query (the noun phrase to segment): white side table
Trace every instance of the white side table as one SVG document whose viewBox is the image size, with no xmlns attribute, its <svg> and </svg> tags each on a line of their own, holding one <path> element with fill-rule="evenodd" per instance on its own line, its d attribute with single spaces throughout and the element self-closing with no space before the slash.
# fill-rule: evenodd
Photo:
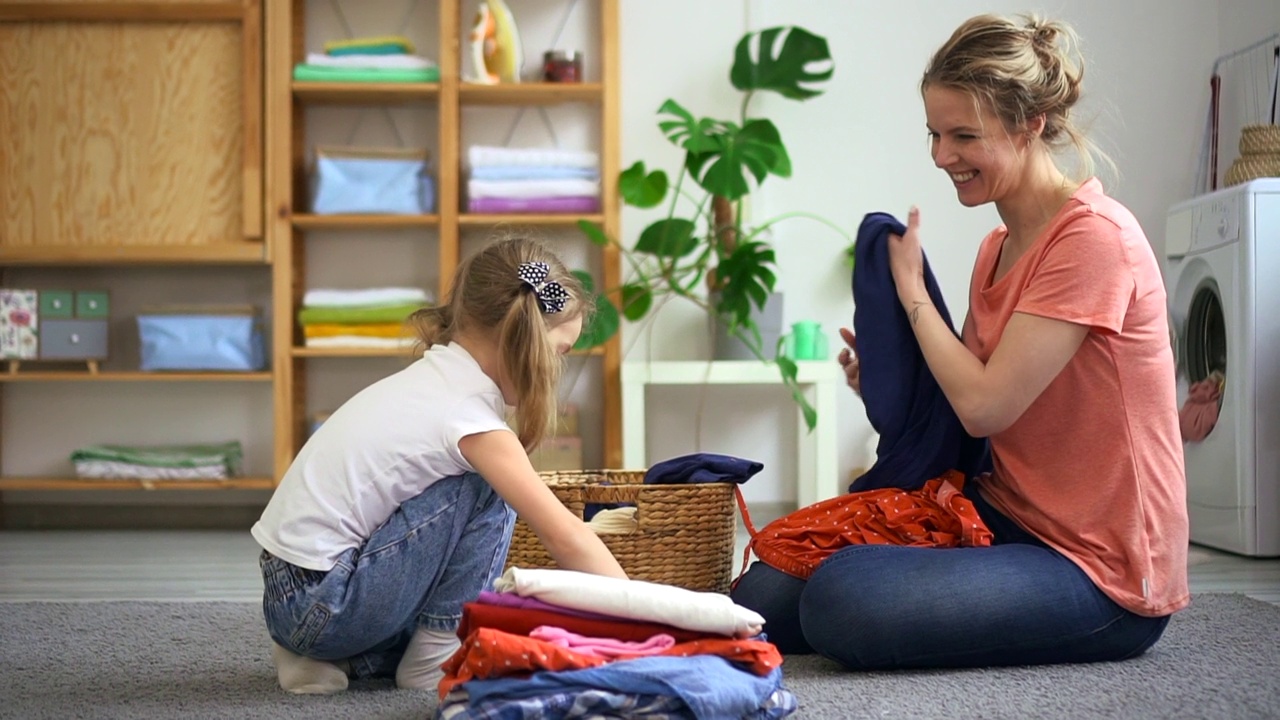
<svg viewBox="0 0 1280 720">
<path fill-rule="evenodd" d="M 648 468 L 646 438 L 646 388 L 650 385 L 783 385 L 777 366 L 756 361 L 660 361 L 656 362 L 623 362 L 621 371 L 623 426 L 623 461 L 626 468 Z M 807 429 L 801 411 L 797 408 L 797 445 L 798 465 L 796 477 L 799 507 L 841 494 L 837 466 L 837 396 L 843 379 L 838 364 L 828 361 L 799 361 L 797 379 L 808 402 L 816 409 L 818 421 L 813 433 Z"/>
</svg>

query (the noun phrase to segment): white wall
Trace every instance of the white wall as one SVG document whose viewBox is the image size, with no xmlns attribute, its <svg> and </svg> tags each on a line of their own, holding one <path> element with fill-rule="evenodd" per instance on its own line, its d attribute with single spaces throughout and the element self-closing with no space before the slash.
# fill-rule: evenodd
<svg viewBox="0 0 1280 720">
<path fill-rule="evenodd" d="M 922 207 L 925 248 L 954 318 L 963 317 L 970 271 L 980 239 L 999 222 L 993 208 L 965 209 L 957 203 L 947 177 L 931 165 L 917 83 L 930 55 L 965 18 L 984 12 L 1013 13 L 1031 11 L 1070 22 L 1082 36 L 1087 66 L 1081 118 L 1093 120 L 1091 136 L 1118 164 L 1121 177 L 1108 188 L 1137 215 L 1158 253 L 1163 246 L 1165 207 L 1190 196 L 1208 105 L 1208 76 L 1216 56 L 1280 30 L 1280 3 L 1270 0 L 1213 3 L 1202 0 L 1060 0 L 1038 6 L 958 0 L 900 0 L 895 3 L 752 0 L 652 1 L 624 5 L 624 166 L 640 157 L 673 170 L 679 160 L 653 124 L 653 111 L 670 95 L 698 115 L 735 117 L 738 99 L 726 80 L 740 30 L 795 23 L 827 37 L 835 60 L 835 76 L 826 95 L 802 104 L 773 97 L 757 98 L 754 110 L 774 119 L 790 151 L 794 173 L 789 182 L 772 178 L 753 200 L 752 214 L 757 219 L 799 209 L 817 212 L 854 232 L 864 214 L 883 210 L 903 216 L 912 203 Z M 768 469 L 744 489 L 748 499 L 761 502 L 795 501 L 790 469 L 794 467 L 793 412 L 783 393 L 711 388 L 704 393 L 650 389 L 649 456 L 651 460 L 696 450 L 736 454 L 761 460 Z M 852 308 L 847 271 L 839 262 L 844 240 L 820 225 L 801 220 L 781 226 L 776 235 L 788 322 L 804 318 L 819 319 L 837 347 L 836 327 L 851 324 Z M 630 359 L 705 359 L 698 318 L 683 308 L 663 315 L 646 338 L 632 330 Z M 859 400 L 846 391 L 838 403 L 841 478 L 872 461 L 865 446 L 872 433 Z M 628 210 L 623 227 L 634 235 L 652 219 L 647 214 Z M 646 38 L 664 37 L 660 50 Z"/>
</svg>

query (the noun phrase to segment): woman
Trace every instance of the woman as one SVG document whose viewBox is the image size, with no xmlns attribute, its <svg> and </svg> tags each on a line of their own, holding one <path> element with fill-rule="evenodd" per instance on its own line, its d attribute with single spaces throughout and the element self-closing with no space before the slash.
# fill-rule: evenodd
<svg viewBox="0 0 1280 720">
<path fill-rule="evenodd" d="M 875 545 L 848 546 L 827 558 L 806 582 L 757 563 L 736 587 L 734 600 L 765 615 L 770 638 L 785 652 L 817 651 L 851 668 L 950 667 L 1116 660 L 1140 655 L 1159 639 L 1171 614 L 1189 604 L 1186 572 L 1187 528 L 1183 463 L 1176 405 L 1173 356 L 1167 339 L 1166 298 L 1155 254 L 1131 212 L 1105 195 L 1099 180 L 1070 181 L 1056 164 L 1053 153 L 1063 145 L 1076 147 L 1088 169 L 1089 147 L 1069 118 L 1081 92 L 1082 64 L 1073 56 L 1074 33 L 1063 23 L 981 16 L 965 22 L 930 61 L 921 85 L 934 164 L 949 175 L 965 207 L 994 203 L 1004 223 L 984 239 L 972 274 L 968 316 L 957 340 L 925 292 L 919 211 L 911 209 L 905 235 L 890 239 L 891 268 L 897 292 L 929 368 L 969 434 L 989 438 L 995 470 L 964 487 L 995 539 L 992 547 L 943 549 Z M 840 356 L 851 386 L 860 389 L 856 354 L 846 351 Z"/>
</svg>

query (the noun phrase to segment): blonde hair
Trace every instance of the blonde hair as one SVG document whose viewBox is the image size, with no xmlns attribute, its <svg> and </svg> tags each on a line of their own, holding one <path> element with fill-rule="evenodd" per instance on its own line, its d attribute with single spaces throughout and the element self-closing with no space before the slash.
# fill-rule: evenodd
<svg viewBox="0 0 1280 720">
<path fill-rule="evenodd" d="M 1114 164 L 1083 132 L 1073 121 L 1071 114 L 1082 93 L 1084 61 L 1079 49 L 1079 37 L 1067 23 L 1042 19 L 1032 15 L 1022 16 L 1022 23 L 1003 17 L 988 14 L 976 16 L 964 22 L 932 57 L 922 77 L 921 92 L 934 85 L 967 93 L 990 109 L 1011 133 L 1024 130 L 1029 120 L 1044 115 L 1045 123 L 1040 138 L 1052 153 L 1073 148 L 1077 155 L 1080 173 L 1085 177 L 1093 175 L 1097 162 L 1114 171 Z"/>
<path fill-rule="evenodd" d="M 516 237 L 496 241 L 463 261 L 455 273 L 448 299 L 441 305 L 416 311 L 409 319 L 419 337 L 421 349 L 454 340 L 460 334 L 473 334 L 495 339 L 500 372 L 516 402 L 516 420 L 520 440 L 527 450 L 533 449 L 550 432 L 556 419 L 557 392 L 564 362 L 548 336 L 549 329 L 580 316 L 586 324 L 595 305 L 582 284 L 545 245 L 527 238 Z M 518 271 L 523 263 L 545 263 L 549 269 L 547 281 L 558 283 L 571 297 L 561 312 L 545 314 L 533 288 L 522 280 Z"/>
</svg>

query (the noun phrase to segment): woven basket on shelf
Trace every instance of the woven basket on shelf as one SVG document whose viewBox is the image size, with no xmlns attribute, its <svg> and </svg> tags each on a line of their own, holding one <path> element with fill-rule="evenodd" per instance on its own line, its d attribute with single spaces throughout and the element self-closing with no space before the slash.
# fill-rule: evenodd
<svg viewBox="0 0 1280 720">
<path fill-rule="evenodd" d="M 1280 125 L 1250 125 L 1243 127 L 1239 144 L 1240 155 L 1232 164 L 1224 176 L 1224 182 L 1227 187 L 1264 177 L 1280 177 Z"/>
<path fill-rule="evenodd" d="M 692 590 L 728 593 L 731 576 L 736 524 L 733 483 L 643 484 L 644 471 L 596 470 L 584 471 L 543 472 L 541 476 L 561 502 L 580 519 L 588 503 L 627 503 L 636 505 L 637 530 L 624 534 L 600 534 L 601 538 L 630 578 L 672 585 Z M 537 537 L 523 520 L 517 520 L 507 560 L 507 567 L 554 568 L 555 564 Z"/>
</svg>

